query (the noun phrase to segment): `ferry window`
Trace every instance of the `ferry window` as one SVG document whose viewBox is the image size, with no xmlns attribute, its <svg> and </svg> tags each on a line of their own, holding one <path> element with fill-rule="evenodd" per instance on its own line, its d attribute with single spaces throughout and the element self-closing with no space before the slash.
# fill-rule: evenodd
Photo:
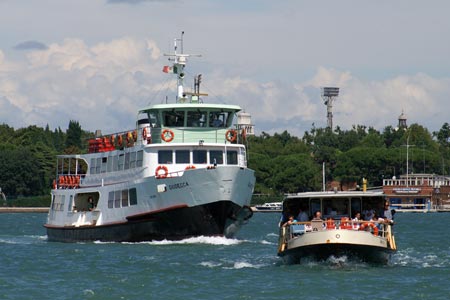
<svg viewBox="0 0 450 300">
<path fill-rule="evenodd" d="M 206 164 L 207 162 L 207 151 L 205 150 L 194 150 L 193 153 L 193 163 L 200 164 Z"/>
<path fill-rule="evenodd" d="M 107 168 L 107 157 L 102 157 L 101 160 L 101 173 L 105 173 Z"/>
<path fill-rule="evenodd" d="M 190 154 L 189 150 L 176 150 L 175 155 L 176 153 L 176 163 L 179 164 L 185 163 L 188 164 L 190 163 Z"/>
<path fill-rule="evenodd" d="M 128 190 L 122 190 L 122 207 L 124 207 L 128 206 Z"/>
<path fill-rule="evenodd" d="M 310 204 L 311 209 L 310 214 L 311 216 L 315 216 L 314 215 L 316 211 L 321 211 L 321 206 L 320 199 L 311 199 Z"/>
<path fill-rule="evenodd" d="M 151 127 L 161 127 L 161 125 L 158 117 L 157 116 L 156 112 L 149 112 L 148 115 L 148 119 Z"/>
<path fill-rule="evenodd" d="M 158 163 L 161 164 L 171 164 L 173 160 L 172 159 L 172 150 L 162 150 L 158 151 Z"/>
<path fill-rule="evenodd" d="M 211 150 L 210 153 L 210 163 L 213 164 L 223 164 L 223 152 L 220 150 Z"/>
<path fill-rule="evenodd" d="M 187 127 L 204 127 L 206 122 L 206 112 L 196 111 L 188 111 L 187 114 Z"/>
<path fill-rule="evenodd" d="M 118 171 L 118 166 L 119 160 L 117 155 L 113 157 L 113 171 Z"/>
<path fill-rule="evenodd" d="M 102 160 L 101 158 L 97 158 L 96 163 L 96 169 L 95 173 L 98 174 L 100 173 L 101 165 L 101 160 Z"/>
<path fill-rule="evenodd" d="M 131 188 L 129 191 L 130 206 L 131 205 L 137 205 L 137 195 L 136 188 Z"/>
<path fill-rule="evenodd" d="M 143 165 L 143 150 L 141 150 L 137 152 L 136 163 L 136 167 L 142 167 Z"/>
<path fill-rule="evenodd" d="M 107 172 L 110 172 L 114 169 L 112 169 L 113 160 L 113 156 L 109 156 L 108 159 L 107 168 Z"/>
<path fill-rule="evenodd" d="M 135 168 L 136 166 L 136 152 L 131 152 L 130 155 L 130 168 Z"/>
<path fill-rule="evenodd" d="M 227 151 L 227 164 L 230 165 L 237 165 L 238 163 L 237 155 L 237 151 Z"/>
<path fill-rule="evenodd" d="M 356 212 L 358 212 L 362 213 L 361 204 L 361 200 L 358 198 L 352 198 L 351 201 L 351 217 L 353 218 L 355 216 Z"/>
<path fill-rule="evenodd" d="M 114 207 L 116 208 L 120 208 L 121 200 L 121 191 L 119 190 L 120 191 L 115 191 Z"/>
<path fill-rule="evenodd" d="M 184 111 L 164 111 L 166 112 L 162 112 L 164 123 L 165 126 L 172 127 L 176 126 L 180 127 L 184 126 Z"/>
<path fill-rule="evenodd" d="M 226 115 L 229 113 L 223 112 L 210 112 L 209 119 L 209 126 L 212 127 L 224 127 L 226 124 Z"/>
<path fill-rule="evenodd" d="M 118 169 L 119 171 L 123 170 L 124 164 L 124 154 L 120 154 L 118 158 Z"/>
<path fill-rule="evenodd" d="M 109 191 L 108 198 L 108 208 L 113 208 L 114 200 L 114 193 L 112 190 L 110 193 Z"/>
<path fill-rule="evenodd" d="M 90 173 L 92 174 L 96 174 L 95 161 L 96 161 L 95 158 L 92 158 L 90 162 Z"/>
<path fill-rule="evenodd" d="M 126 170 L 130 168 L 130 153 L 128 152 L 126 153 L 125 154 L 124 169 Z"/>
</svg>

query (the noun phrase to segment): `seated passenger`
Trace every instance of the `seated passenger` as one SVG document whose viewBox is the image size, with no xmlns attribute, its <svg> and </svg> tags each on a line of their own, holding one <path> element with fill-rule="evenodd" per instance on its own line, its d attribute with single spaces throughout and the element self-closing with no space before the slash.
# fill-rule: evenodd
<svg viewBox="0 0 450 300">
<path fill-rule="evenodd" d="M 297 222 L 297 219 L 296 221 L 293 215 L 290 215 L 288 221 L 283 224 L 283 227 L 289 226 L 292 225 L 292 224 Z"/>
<path fill-rule="evenodd" d="M 358 230 L 361 224 L 359 222 L 363 221 L 362 220 L 361 218 L 361 214 L 360 212 L 356 212 L 354 218 L 352 220 L 352 228 L 356 230 Z"/>
</svg>

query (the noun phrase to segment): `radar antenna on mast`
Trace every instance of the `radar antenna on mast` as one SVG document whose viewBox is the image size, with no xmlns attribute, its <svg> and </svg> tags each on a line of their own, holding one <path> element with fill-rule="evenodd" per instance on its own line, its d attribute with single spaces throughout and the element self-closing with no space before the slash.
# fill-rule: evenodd
<svg viewBox="0 0 450 300">
<path fill-rule="evenodd" d="M 177 74 L 177 102 L 184 102 L 186 99 L 186 94 L 184 91 L 184 79 L 185 75 L 184 71 L 187 61 L 188 57 L 201 57 L 201 54 L 185 54 L 183 51 L 183 43 L 184 31 L 182 31 L 180 38 L 174 38 L 174 53 L 170 54 L 164 54 L 164 56 L 169 56 L 169 61 L 173 62 L 172 66 L 163 66 L 163 72 L 168 73 L 172 73 Z M 181 53 L 177 53 L 178 47 L 178 42 L 180 45 Z"/>
</svg>

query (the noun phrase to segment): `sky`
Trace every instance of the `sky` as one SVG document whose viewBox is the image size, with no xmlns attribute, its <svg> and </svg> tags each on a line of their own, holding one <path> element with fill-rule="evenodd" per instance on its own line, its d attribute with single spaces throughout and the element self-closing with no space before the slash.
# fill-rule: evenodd
<svg viewBox="0 0 450 300">
<path fill-rule="evenodd" d="M 186 85 L 191 88 L 195 74 L 202 74 L 201 92 L 209 93 L 204 102 L 236 104 L 252 116 L 256 134 L 264 132 L 271 134 L 286 131 L 300 137 L 313 127 L 325 127 L 327 123 L 327 109 L 321 96 L 321 87 L 340 87 L 340 95 L 333 103 L 333 125 L 345 130 L 355 125 L 365 125 L 381 131 L 387 126 L 397 126 L 400 114 L 404 111 L 408 124 L 419 123 L 431 132 L 438 131 L 450 118 L 450 68 L 450 1 L 430 0 L 339 0 L 135 0 L 0 0 L 0 124 L 6 124 L 16 129 L 33 125 L 66 130 L 70 120 L 78 121 L 84 130 L 94 131 L 99 129 L 106 134 L 135 128 L 137 109 L 175 99 L 175 77 L 162 72 L 162 67 L 169 63 L 163 54 L 173 52 L 173 42 L 184 31 L 184 52 L 203 56 L 190 58 L 186 71 Z"/>
</svg>

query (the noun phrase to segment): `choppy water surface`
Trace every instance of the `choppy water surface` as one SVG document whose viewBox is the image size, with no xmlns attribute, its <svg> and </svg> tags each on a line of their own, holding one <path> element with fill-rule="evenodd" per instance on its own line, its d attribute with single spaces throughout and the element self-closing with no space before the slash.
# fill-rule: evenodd
<svg viewBox="0 0 450 300">
<path fill-rule="evenodd" d="M 280 216 L 276 213 L 256 214 L 235 239 L 200 237 L 177 242 L 121 243 L 47 243 L 45 230 L 42 226 L 47 214 L 0 214 L 0 299 L 224 299 L 433 299 L 450 299 L 450 234 L 448 230 L 450 223 L 450 213 L 408 214 L 397 214 L 395 230 L 398 252 L 388 266 L 375 266 L 354 262 L 345 257 L 337 257 L 325 262 L 309 262 L 302 265 L 284 265 L 276 255 L 277 243 L 277 223 Z"/>
</svg>

